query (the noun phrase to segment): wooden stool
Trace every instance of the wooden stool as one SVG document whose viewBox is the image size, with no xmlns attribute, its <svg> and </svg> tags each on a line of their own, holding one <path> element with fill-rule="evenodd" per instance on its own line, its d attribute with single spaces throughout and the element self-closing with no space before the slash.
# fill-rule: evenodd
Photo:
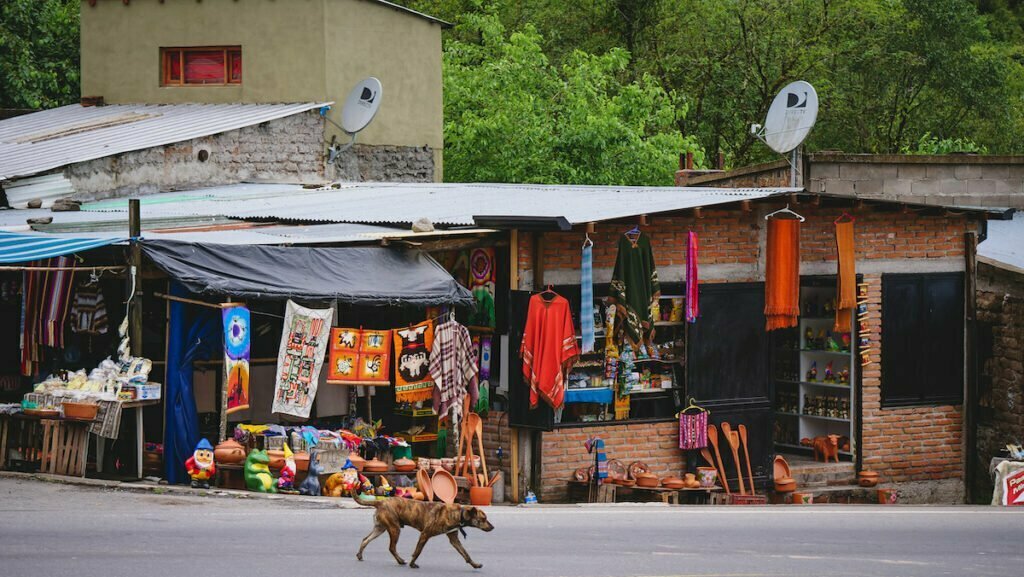
<svg viewBox="0 0 1024 577">
<path fill-rule="evenodd" d="M 216 464 L 216 481 L 215 483 L 218 488 L 244 490 L 247 488 L 244 480 L 244 464 Z"/>
<path fill-rule="evenodd" d="M 41 423 L 44 429 L 43 444 L 43 453 L 40 471 L 44 473 L 79 476 L 84 477 L 86 468 L 88 440 L 87 423 L 68 421 L 43 419 Z"/>
</svg>

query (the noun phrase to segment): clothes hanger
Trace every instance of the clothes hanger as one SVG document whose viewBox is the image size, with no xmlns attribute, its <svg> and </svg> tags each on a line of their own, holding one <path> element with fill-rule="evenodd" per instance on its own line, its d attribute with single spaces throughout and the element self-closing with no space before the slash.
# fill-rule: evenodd
<svg viewBox="0 0 1024 577">
<path fill-rule="evenodd" d="M 789 204 L 787 202 L 785 208 L 777 210 L 766 215 L 764 220 L 767 220 L 776 215 L 781 214 L 788 214 L 792 215 L 801 222 L 803 222 L 807 219 L 801 215 L 793 211 L 789 208 Z"/>
<path fill-rule="evenodd" d="M 855 223 L 855 218 L 846 211 L 843 211 L 843 212 L 838 218 L 834 220 L 834 224 L 839 224 L 840 222 L 844 217 L 849 218 L 849 222 L 853 223 L 854 221 Z"/>
<path fill-rule="evenodd" d="M 558 295 L 553 289 L 551 284 L 548 284 L 545 290 L 539 293 L 539 294 L 544 300 L 549 302 L 554 299 Z M 551 298 L 545 298 L 546 295 L 551 295 Z"/>
<path fill-rule="evenodd" d="M 688 406 L 680 411 L 676 414 L 676 418 L 690 410 L 695 410 L 706 413 L 710 416 L 710 411 L 704 408 L 697 405 L 694 397 L 690 397 Z"/>
<path fill-rule="evenodd" d="M 593 241 L 589 238 L 589 233 L 585 233 L 585 240 L 583 244 L 584 249 L 585 248 L 591 246 L 593 246 Z"/>
</svg>

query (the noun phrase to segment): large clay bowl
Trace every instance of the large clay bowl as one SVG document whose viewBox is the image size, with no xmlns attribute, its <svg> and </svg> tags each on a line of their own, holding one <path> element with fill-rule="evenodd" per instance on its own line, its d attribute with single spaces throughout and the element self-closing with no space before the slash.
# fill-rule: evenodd
<svg viewBox="0 0 1024 577">
<path fill-rule="evenodd" d="M 425 501 L 432 501 L 434 494 L 432 489 L 430 473 L 425 469 L 419 469 L 417 472 L 417 482 L 419 489 L 424 495 Z"/>
<path fill-rule="evenodd" d="M 246 457 L 246 452 L 244 447 L 239 443 L 233 439 L 229 439 L 215 446 L 214 454 L 215 462 L 219 464 L 239 464 L 245 461 Z"/>
<path fill-rule="evenodd" d="M 454 503 L 458 489 L 456 480 L 447 470 L 436 470 L 431 480 L 431 486 L 435 496 L 444 503 L 449 504 Z"/>
<path fill-rule="evenodd" d="M 637 487 L 653 488 L 658 486 L 659 482 L 658 476 L 650 473 L 639 473 L 635 479 Z"/>
</svg>

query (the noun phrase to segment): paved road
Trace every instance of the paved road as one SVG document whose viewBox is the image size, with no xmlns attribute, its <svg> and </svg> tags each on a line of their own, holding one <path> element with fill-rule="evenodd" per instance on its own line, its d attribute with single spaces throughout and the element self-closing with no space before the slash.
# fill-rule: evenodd
<svg viewBox="0 0 1024 577">
<path fill-rule="evenodd" d="M 840 506 L 741 508 L 713 507 L 609 506 L 517 508 L 492 506 L 488 512 L 497 528 L 492 533 L 471 532 L 465 546 L 484 569 L 472 571 L 443 538 L 430 541 L 421 558 L 419 571 L 395 565 L 387 551 L 386 535 L 371 544 L 361 564 L 353 558 L 359 540 L 370 530 L 372 511 L 314 507 L 285 502 L 126 493 L 0 478 L 0 576 L 71 575 L 78 577 L 137 575 L 152 577 L 200 575 L 263 577 L 299 576 L 434 576 L 481 575 L 525 577 L 723 576 L 853 576 L 1020 575 L 1024 562 L 1024 512 L 981 508 L 864 507 Z M 408 559 L 418 534 L 408 529 L 399 543 L 399 551 Z"/>
</svg>

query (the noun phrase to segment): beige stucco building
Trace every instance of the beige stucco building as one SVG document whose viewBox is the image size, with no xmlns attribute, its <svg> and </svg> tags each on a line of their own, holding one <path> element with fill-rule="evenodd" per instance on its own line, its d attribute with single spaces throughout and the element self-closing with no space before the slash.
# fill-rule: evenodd
<svg viewBox="0 0 1024 577">
<path fill-rule="evenodd" d="M 102 97 L 107 104 L 168 103 L 235 103 L 336 102 L 328 117 L 338 123 L 344 97 L 355 83 L 370 75 L 380 79 L 383 86 L 382 105 L 374 122 L 358 136 L 358 145 L 338 161 L 337 177 L 358 180 L 385 180 L 383 166 L 396 163 L 415 164 L 417 172 L 429 171 L 428 180 L 442 180 L 442 125 L 441 33 L 444 22 L 384 1 L 371 0 L 81 0 L 81 64 L 83 97 Z M 214 66 L 223 61 L 225 69 L 221 76 L 209 70 L 209 58 L 196 65 L 182 58 L 198 47 L 207 51 L 196 58 L 223 50 L 226 56 L 213 58 Z M 347 142 L 348 138 L 330 123 L 325 124 L 325 141 Z M 192 71 L 204 84 L 182 81 Z"/>
</svg>

